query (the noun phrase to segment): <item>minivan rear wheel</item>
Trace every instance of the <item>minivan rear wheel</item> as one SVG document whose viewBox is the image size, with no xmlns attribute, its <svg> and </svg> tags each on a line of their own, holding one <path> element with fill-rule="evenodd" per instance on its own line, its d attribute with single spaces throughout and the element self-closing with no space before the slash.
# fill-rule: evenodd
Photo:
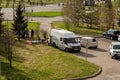
<svg viewBox="0 0 120 80">
<path fill-rule="evenodd" d="M 94 47 L 96 50 L 97 47 L 98 46 Z"/>
<path fill-rule="evenodd" d="M 57 48 L 56 44 L 54 43 L 53 42 L 53 47 Z"/>
</svg>

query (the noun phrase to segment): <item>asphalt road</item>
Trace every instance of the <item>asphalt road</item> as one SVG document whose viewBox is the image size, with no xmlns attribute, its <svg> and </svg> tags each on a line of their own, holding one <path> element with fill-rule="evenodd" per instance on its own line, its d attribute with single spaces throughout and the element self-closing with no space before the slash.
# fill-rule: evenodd
<svg viewBox="0 0 120 80">
<path fill-rule="evenodd" d="M 98 40 L 98 48 L 96 49 L 88 49 L 88 53 L 86 53 L 86 48 L 82 48 L 80 53 L 74 53 L 76 56 L 82 58 L 86 60 L 87 58 L 87 61 L 94 63 L 102 67 L 103 71 L 101 74 L 96 77 L 88 79 L 86 80 L 120 80 L 120 59 L 112 59 L 108 52 L 109 46 L 112 41 L 107 39 L 101 38 L 96 39 Z"/>
</svg>

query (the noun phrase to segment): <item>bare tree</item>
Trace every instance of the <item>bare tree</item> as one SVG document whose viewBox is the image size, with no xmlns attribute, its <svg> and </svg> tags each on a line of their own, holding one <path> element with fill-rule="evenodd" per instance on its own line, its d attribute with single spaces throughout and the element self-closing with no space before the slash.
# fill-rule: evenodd
<svg viewBox="0 0 120 80">
<path fill-rule="evenodd" d="M 8 55 L 8 59 L 10 63 L 10 69 L 12 66 L 12 59 L 13 47 L 15 43 L 14 39 L 14 35 L 12 31 L 13 30 L 9 30 L 4 28 L 4 32 L 2 38 L 3 36 L 3 42 L 5 46 L 5 51 Z"/>
<path fill-rule="evenodd" d="M 63 11 L 64 17 L 63 15 L 66 25 L 67 23 L 67 26 L 71 25 L 72 23 L 74 27 L 75 26 L 81 26 L 79 25 L 82 20 L 83 16 L 83 1 L 81 0 L 68 0 L 65 2 L 65 6 L 63 7 Z M 75 29 L 75 28 L 76 27 L 72 28 Z M 67 27 L 68 28 L 69 30 L 69 27 Z M 73 31 L 74 31 L 74 30 L 73 29 Z"/>
<path fill-rule="evenodd" d="M 105 19 L 107 30 L 111 28 L 114 29 L 115 20 L 116 14 L 114 9 L 112 5 L 110 6 L 112 7 L 106 7 L 105 10 Z"/>
</svg>

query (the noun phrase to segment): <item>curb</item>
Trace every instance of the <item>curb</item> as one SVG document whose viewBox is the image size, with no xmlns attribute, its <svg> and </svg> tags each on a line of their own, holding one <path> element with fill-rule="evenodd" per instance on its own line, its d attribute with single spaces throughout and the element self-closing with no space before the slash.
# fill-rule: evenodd
<svg viewBox="0 0 120 80">
<path fill-rule="evenodd" d="M 99 73 L 100 75 L 102 71 L 102 67 L 99 67 L 99 68 L 98 72 L 95 73 L 89 76 L 84 77 L 80 78 L 75 78 L 63 79 L 64 80 L 83 80 L 95 77 L 99 75 Z"/>
</svg>

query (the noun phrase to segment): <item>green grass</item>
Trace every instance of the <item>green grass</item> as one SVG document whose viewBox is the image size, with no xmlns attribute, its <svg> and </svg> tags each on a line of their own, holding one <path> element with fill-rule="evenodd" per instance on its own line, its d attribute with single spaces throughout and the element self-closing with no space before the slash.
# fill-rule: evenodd
<svg viewBox="0 0 120 80">
<path fill-rule="evenodd" d="M 38 22 L 28 22 L 28 29 L 31 30 L 32 29 L 36 31 L 40 26 L 40 23 Z M 10 30 L 12 28 L 12 24 L 13 22 L 12 21 L 8 21 L 8 23 L 6 23 L 6 25 Z M 5 24 L 5 23 L 4 22 L 4 24 Z"/>
<path fill-rule="evenodd" d="M 17 44 L 15 48 L 16 52 L 14 53 L 13 54 L 13 68 L 11 69 L 9 68 L 9 64 L 7 60 L 5 59 L 1 62 L 2 76 L 3 79 L 1 80 L 61 80 L 65 78 L 69 78 L 82 77 L 90 75 L 98 71 L 98 66 L 95 65 L 91 63 L 87 62 L 87 64 L 86 66 L 86 61 L 75 56 L 73 54 L 67 53 L 58 49 L 56 49 L 52 47 L 46 45 L 40 44 L 32 45 L 28 45 L 23 42 L 17 42 Z"/>
<path fill-rule="evenodd" d="M 50 12 L 39 12 L 27 13 L 28 16 L 35 17 L 52 17 L 61 16 L 63 14 L 60 12 L 52 12 L 48 11 Z"/>
<path fill-rule="evenodd" d="M 88 28 L 83 26 L 79 26 L 81 27 L 70 27 L 70 30 L 73 31 L 78 34 L 86 35 L 97 36 L 101 36 L 105 30 L 101 30 L 93 28 L 91 29 Z M 53 22 L 53 27 L 54 25 L 56 29 L 57 28 L 67 29 L 66 25 L 64 24 L 66 23 L 60 22 Z"/>
</svg>

